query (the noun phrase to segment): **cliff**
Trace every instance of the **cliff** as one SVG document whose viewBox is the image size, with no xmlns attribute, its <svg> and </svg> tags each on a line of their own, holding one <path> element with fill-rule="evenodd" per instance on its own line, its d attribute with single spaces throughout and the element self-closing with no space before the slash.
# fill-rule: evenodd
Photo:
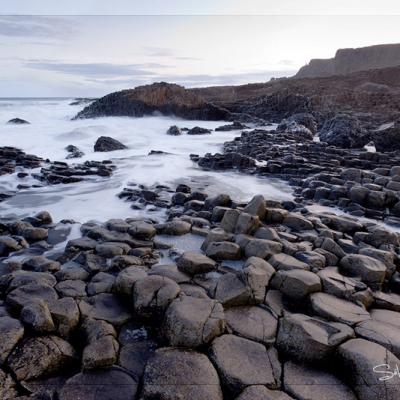
<svg viewBox="0 0 400 400">
<path fill-rule="evenodd" d="M 399 66 L 400 64 L 400 44 L 384 44 L 359 48 L 339 49 L 336 53 L 335 57 L 330 59 L 312 59 L 309 64 L 302 67 L 295 76 L 295 78 L 306 78 L 325 77 L 335 75 L 341 75 L 361 71 Z"/>
</svg>

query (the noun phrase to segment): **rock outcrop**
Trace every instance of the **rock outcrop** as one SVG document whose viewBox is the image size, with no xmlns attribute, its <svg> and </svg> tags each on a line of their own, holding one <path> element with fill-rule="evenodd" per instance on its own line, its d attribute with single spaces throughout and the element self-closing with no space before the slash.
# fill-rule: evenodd
<svg viewBox="0 0 400 400">
<path fill-rule="evenodd" d="M 230 119 L 230 113 L 226 110 L 216 106 L 206 101 L 201 97 L 179 85 L 162 82 L 149 85 L 141 86 L 128 90 L 112 93 L 97 100 L 78 113 L 75 119 L 100 117 L 109 116 L 122 116 L 141 117 L 158 113 L 165 115 L 173 115 L 183 118 L 193 120 L 226 120 Z"/>
<path fill-rule="evenodd" d="M 377 45 L 359 48 L 338 49 L 334 58 L 328 59 L 312 59 L 309 64 L 302 67 L 295 76 L 297 78 L 311 78 L 345 74 L 365 70 L 400 66 L 400 44 L 385 44 L 383 45 Z"/>
</svg>

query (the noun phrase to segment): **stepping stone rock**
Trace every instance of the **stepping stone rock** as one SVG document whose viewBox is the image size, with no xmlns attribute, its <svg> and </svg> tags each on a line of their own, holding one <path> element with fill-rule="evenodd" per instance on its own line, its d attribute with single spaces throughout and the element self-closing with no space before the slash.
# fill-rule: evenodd
<svg viewBox="0 0 400 400">
<path fill-rule="evenodd" d="M 181 296 L 172 302 L 166 311 L 163 331 L 168 341 L 170 346 L 179 347 L 190 347 L 194 348 L 210 342 L 217 336 L 223 333 L 225 328 L 224 313 L 222 305 L 215 300 L 198 298 L 187 296 Z"/>
<path fill-rule="evenodd" d="M 252 239 L 248 241 L 245 247 L 245 254 L 247 258 L 253 256 L 258 257 L 264 259 L 268 258 L 275 254 L 281 253 L 282 249 L 282 244 L 280 243 L 265 239 Z"/>
<path fill-rule="evenodd" d="M 106 152 L 118 150 L 126 149 L 127 147 L 117 140 L 110 137 L 102 136 L 97 139 L 97 140 L 94 146 L 94 151 L 97 152 Z"/>
<path fill-rule="evenodd" d="M 48 304 L 48 305 L 53 321 L 55 324 L 58 334 L 62 337 L 67 337 L 77 326 L 79 322 L 80 314 L 79 309 L 75 300 L 71 298 L 66 297 L 66 298 L 59 299 Z"/>
<path fill-rule="evenodd" d="M 391 352 L 398 358 L 400 355 L 400 328 L 396 328 L 395 326 L 371 319 L 363 322 L 359 324 L 355 327 L 355 331 L 357 336 L 362 338 L 379 344 L 386 348 Z"/>
<path fill-rule="evenodd" d="M 15 398 L 21 399 L 21 397 L 18 397 L 17 391 L 15 387 L 16 385 L 11 375 L 7 374 L 1 370 L 0 371 L 0 398 L 3 400 L 10 400 L 17 399 Z"/>
<path fill-rule="evenodd" d="M 308 270 L 310 269 L 309 266 L 305 263 L 291 256 L 284 253 L 278 253 L 280 254 L 276 254 L 269 258 L 268 262 L 277 270 L 286 270 L 286 271 L 295 269 Z"/>
<path fill-rule="evenodd" d="M 29 305 L 34 300 L 42 300 L 48 303 L 50 303 L 58 299 L 58 296 L 55 290 L 51 287 L 45 284 L 37 284 L 34 283 L 21 286 L 13 290 L 7 295 L 6 299 L 6 303 L 11 307 L 17 310 L 22 309 L 25 305 Z"/>
<path fill-rule="evenodd" d="M 236 260 L 241 258 L 241 250 L 238 244 L 231 242 L 224 241 L 220 242 L 211 242 L 208 246 L 206 250 L 206 255 L 211 258 L 215 260 Z"/>
<path fill-rule="evenodd" d="M 243 210 L 244 213 L 248 213 L 249 214 L 258 216 L 260 220 L 263 220 L 265 216 L 266 212 L 266 203 L 264 197 L 261 195 L 257 195 L 252 198 L 252 199 Z"/>
<path fill-rule="evenodd" d="M 253 385 L 265 385 L 271 388 L 277 388 L 280 375 L 280 365 L 274 357 L 274 353 L 273 348 L 267 351 L 264 345 L 234 335 L 228 334 L 215 339 L 210 348 L 210 357 L 217 369 L 221 378 L 223 384 L 230 393 L 239 394 L 246 386 Z"/>
<path fill-rule="evenodd" d="M 302 314 L 286 314 L 280 321 L 276 344 L 277 348 L 283 352 L 288 356 L 303 361 L 319 363 L 319 362 L 328 361 L 334 353 L 337 346 L 346 340 L 354 337 L 354 330 L 344 324 L 338 323 L 329 323 L 325 321 Z"/>
<path fill-rule="evenodd" d="M 7 363 L 12 372 L 19 381 L 29 380 L 53 374 L 63 370 L 76 361 L 76 353 L 72 346 L 67 342 L 56 336 L 47 336 L 43 337 L 33 337 L 25 340 L 18 344 L 9 357 Z"/>
<path fill-rule="evenodd" d="M 354 325 L 360 322 L 362 322 L 370 318 L 370 314 L 363 308 L 351 302 L 340 299 L 325 293 L 313 293 L 310 297 L 311 307 L 314 313 L 319 316 L 328 320 L 344 323 L 348 325 Z"/>
<path fill-rule="evenodd" d="M 128 321 L 132 316 L 125 304 L 116 296 L 112 294 L 103 293 L 91 297 L 82 299 L 78 303 L 80 311 L 83 317 L 91 318 L 106 321 L 115 326 L 119 326 Z"/>
<path fill-rule="evenodd" d="M 144 270 L 138 267 L 132 266 L 125 269 L 120 272 L 115 280 L 114 285 L 114 291 L 119 294 L 127 296 L 132 296 L 132 292 L 134 283 L 140 279 L 146 278 L 147 274 Z"/>
<path fill-rule="evenodd" d="M 271 282 L 271 287 L 279 290 L 288 297 L 294 300 L 300 300 L 312 293 L 321 291 L 321 280 L 317 275 L 309 271 L 298 269 L 294 269 L 289 271 L 279 270 L 274 276 Z"/>
<path fill-rule="evenodd" d="M 23 307 L 20 316 L 22 322 L 33 330 L 37 332 L 51 332 L 55 330 L 55 326 L 51 314 L 47 305 L 44 301 L 38 300 Z"/>
<path fill-rule="evenodd" d="M 340 262 L 341 270 L 346 274 L 359 277 L 365 283 L 369 286 L 376 288 L 380 287 L 385 277 L 387 269 L 384 263 L 374 258 L 365 255 L 357 254 L 352 254 L 344 257 Z"/>
<path fill-rule="evenodd" d="M 300 215 L 290 213 L 284 218 L 283 223 L 285 225 L 294 230 L 299 232 L 314 229 L 314 227 L 312 223 L 308 220 Z"/>
<path fill-rule="evenodd" d="M 24 328 L 22 324 L 16 319 L 6 316 L 2 316 L 0 319 L 0 339 L 1 337 L 0 346 L 0 364 L 4 363 L 10 353 L 16 345 L 22 338 L 24 334 Z"/>
<path fill-rule="evenodd" d="M 225 316 L 228 332 L 242 337 L 268 345 L 274 344 L 276 335 L 278 323 L 277 318 L 272 315 L 269 311 L 263 308 L 255 306 L 240 306 L 238 307 L 233 307 L 225 309 Z"/>
<path fill-rule="evenodd" d="M 196 400 L 223 400 L 223 397 L 217 372 L 209 360 L 205 355 L 193 351 L 171 348 L 162 348 L 155 351 L 154 355 L 150 358 L 145 368 L 143 379 L 143 387 L 142 396 L 143 400 L 151 400 L 155 399 L 160 400 L 185 399 Z"/>
<path fill-rule="evenodd" d="M 377 308 L 383 308 L 383 309 L 395 311 L 400 312 L 400 295 L 393 293 L 387 293 L 379 291 L 373 293 L 374 305 Z"/>
<path fill-rule="evenodd" d="M 393 379 L 382 380 L 381 378 L 390 377 L 389 371 L 391 374 L 400 364 L 400 360 L 383 346 L 363 339 L 352 339 L 339 346 L 338 351 L 338 355 L 340 362 L 340 367 L 345 375 L 351 381 L 352 387 L 359 399 L 366 400 L 375 400 L 379 399 L 392 400 L 396 400 L 400 398 L 400 386 L 398 380 L 398 376 L 393 376 Z"/>
<path fill-rule="evenodd" d="M 134 309 L 137 314 L 142 317 L 147 318 L 161 314 L 163 314 L 169 305 L 178 295 L 180 291 L 179 285 L 172 280 L 166 277 L 162 277 L 157 275 L 153 275 L 137 280 L 134 285 L 133 294 L 133 299 Z"/>
<path fill-rule="evenodd" d="M 343 383 L 336 377 L 328 372 L 299 365 L 289 361 L 284 364 L 283 370 L 284 382 L 283 382 L 285 391 L 286 391 L 295 398 L 299 400 L 358 400 L 352 391 L 352 390 Z"/>
<path fill-rule="evenodd" d="M 277 390 L 269 390 L 266 386 L 258 385 L 254 385 L 246 388 L 235 400 L 295 400 L 284 392 Z"/>
<path fill-rule="evenodd" d="M 381 322 L 381 323 L 393 325 L 395 327 L 400 329 L 400 312 L 397 312 L 388 310 L 380 309 L 371 309 L 370 312 L 371 318 L 375 321 Z"/>
<path fill-rule="evenodd" d="M 170 221 L 163 224 L 156 225 L 155 228 L 156 228 L 158 233 L 163 234 L 176 236 L 180 236 L 189 233 L 191 229 L 191 224 L 187 222 L 180 220 L 172 220 L 174 221 Z"/>
<path fill-rule="evenodd" d="M 91 371 L 85 371 L 78 374 L 67 380 L 64 386 L 59 392 L 59 400 L 76 400 L 80 399 L 91 400 L 135 400 L 138 384 L 126 371 L 118 367 L 112 367 L 110 368 Z"/>
<path fill-rule="evenodd" d="M 192 275 L 201 274 L 209 272 L 214 270 L 216 265 L 215 261 L 204 255 L 199 253 L 193 252 L 185 252 L 177 261 L 177 265 L 178 269 L 187 274 Z"/>
</svg>

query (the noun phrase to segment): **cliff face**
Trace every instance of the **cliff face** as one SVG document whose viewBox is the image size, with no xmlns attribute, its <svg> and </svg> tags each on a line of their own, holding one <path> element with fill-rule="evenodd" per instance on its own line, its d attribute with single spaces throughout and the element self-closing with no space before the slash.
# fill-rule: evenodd
<svg viewBox="0 0 400 400">
<path fill-rule="evenodd" d="M 334 75 L 341 75 L 361 71 L 399 66 L 400 64 L 400 44 L 385 44 L 353 49 L 339 49 L 336 53 L 335 57 L 330 59 L 312 59 L 308 65 L 302 67 L 295 76 L 295 78 L 303 78 L 326 77 Z"/>
</svg>

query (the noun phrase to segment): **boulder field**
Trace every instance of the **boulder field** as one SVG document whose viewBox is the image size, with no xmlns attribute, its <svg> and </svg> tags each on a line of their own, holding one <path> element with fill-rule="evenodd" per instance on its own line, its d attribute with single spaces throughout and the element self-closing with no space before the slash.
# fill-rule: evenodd
<svg viewBox="0 0 400 400">
<path fill-rule="evenodd" d="M 267 200 L 260 194 L 247 203 L 236 202 L 224 194 L 212 197 L 192 191 L 188 186 L 180 185 L 165 205 L 168 218 L 161 222 L 150 219 L 112 219 L 101 224 L 90 222 L 81 225 L 81 237 L 69 240 L 63 248 L 55 232 L 70 230 L 68 223 L 55 224 L 47 211 L 21 219 L 1 220 L 0 259 L 0 399 L 29 399 L 204 400 L 304 399 L 311 400 L 395 400 L 400 398 L 400 385 L 393 373 L 400 362 L 400 322 L 399 235 L 376 224 L 333 214 L 295 211 L 290 204 Z M 170 236 L 177 242 L 193 237 L 202 238 L 201 248 L 186 251 L 167 243 Z"/>
</svg>

